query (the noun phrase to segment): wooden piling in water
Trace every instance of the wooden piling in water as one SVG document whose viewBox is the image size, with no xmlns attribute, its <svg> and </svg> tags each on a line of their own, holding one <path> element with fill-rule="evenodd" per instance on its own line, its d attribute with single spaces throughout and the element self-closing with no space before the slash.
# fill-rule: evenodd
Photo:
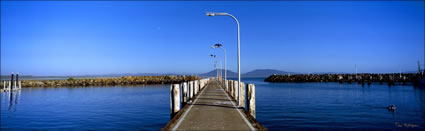
<svg viewBox="0 0 425 131">
<path fill-rule="evenodd" d="M 11 84 L 14 82 L 14 73 L 12 72 L 12 74 L 11 74 Z M 16 87 L 16 83 L 15 83 L 15 87 Z M 13 88 L 13 87 L 10 87 Z M 11 85 L 12 86 L 12 85 Z M 11 90 L 10 91 L 11 91 Z"/>
<path fill-rule="evenodd" d="M 202 90 L 204 85 L 204 80 L 203 79 L 198 81 L 200 82 L 199 86 L 200 84 L 200 90 Z"/>
<path fill-rule="evenodd" d="M 230 93 L 231 97 L 235 98 L 234 97 L 235 89 L 235 82 L 237 81 L 232 80 L 231 85 L 232 83 L 231 94 Z"/>
<path fill-rule="evenodd" d="M 183 102 L 186 103 L 187 103 L 188 97 L 188 91 L 187 82 L 183 82 L 182 85 L 182 89 L 183 91 L 182 92 L 183 96 L 182 94 L 183 98 Z"/>
<path fill-rule="evenodd" d="M 233 81 L 234 80 L 229 80 L 228 83 L 229 88 L 228 89 L 228 93 L 231 94 L 232 93 Z"/>
<path fill-rule="evenodd" d="M 228 85 L 228 80 L 225 80 L 224 88 L 224 92 L 225 90 L 227 93 Z"/>
<path fill-rule="evenodd" d="M 239 97 L 240 95 L 239 106 L 245 108 L 245 98 L 246 94 L 245 96 L 246 92 L 245 91 L 246 87 L 244 82 L 241 82 L 239 89 L 240 91 L 238 95 Z"/>
<path fill-rule="evenodd" d="M 255 85 L 253 84 L 248 84 L 248 110 L 249 114 L 254 118 L 256 118 L 256 110 L 255 97 L 256 99 L 255 94 Z"/>
<path fill-rule="evenodd" d="M 197 81 L 198 89 L 198 93 L 201 89 L 201 80 L 196 80 Z"/>
<path fill-rule="evenodd" d="M 230 94 L 233 84 L 233 80 L 229 80 L 228 83 L 228 91 Z"/>
<path fill-rule="evenodd" d="M 238 97 L 238 90 L 237 92 L 238 88 L 238 81 L 234 81 L 234 88 L 233 97 L 236 101 Z"/>
<path fill-rule="evenodd" d="M 231 89 L 232 83 L 231 85 L 232 81 L 230 80 L 228 80 L 228 89 L 226 90 L 230 95 Z"/>
<path fill-rule="evenodd" d="M 11 88 L 12 84 L 11 86 L 11 81 L 7 82 L 9 83 L 9 90 L 8 88 L 9 92 L 11 92 Z"/>
<path fill-rule="evenodd" d="M 199 85 L 197 80 L 195 80 L 194 83 L 194 92 L 195 94 L 193 95 L 197 95 L 199 91 Z"/>
<path fill-rule="evenodd" d="M 19 81 L 18 78 L 19 78 L 19 74 L 17 72 L 16 74 L 15 86 L 15 90 L 18 90 L 19 88 L 19 86 L 17 85 Z"/>
<path fill-rule="evenodd" d="M 190 81 L 189 84 L 189 88 L 190 94 L 189 97 L 190 95 L 189 99 L 192 99 L 194 95 L 193 82 L 194 81 Z"/>
<path fill-rule="evenodd" d="M 180 97 L 180 93 L 179 84 L 172 84 L 170 87 L 170 105 L 171 117 L 172 117 L 180 110 L 181 102 Z"/>
</svg>

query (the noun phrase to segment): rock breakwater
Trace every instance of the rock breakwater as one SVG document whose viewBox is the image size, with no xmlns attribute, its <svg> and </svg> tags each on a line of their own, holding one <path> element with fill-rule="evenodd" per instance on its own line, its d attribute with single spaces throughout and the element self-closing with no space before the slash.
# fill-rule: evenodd
<svg viewBox="0 0 425 131">
<path fill-rule="evenodd" d="M 193 76 L 124 76 L 126 77 L 112 78 L 84 78 L 78 79 L 74 78 L 70 78 L 66 80 L 22 80 L 22 87 L 52 87 L 73 86 L 104 86 L 127 85 L 131 85 L 154 84 L 171 84 L 194 80 L 199 80 L 200 78 L 201 77 Z"/>
<path fill-rule="evenodd" d="M 356 82 L 360 84 L 364 84 L 366 83 L 370 85 L 373 82 L 379 82 L 380 84 L 387 83 L 390 85 L 395 85 L 396 83 L 400 83 L 404 85 L 408 82 L 411 82 L 416 83 L 422 75 L 412 73 L 398 74 L 372 74 L 364 73 L 362 74 L 301 74 L 289 75 L 291 74 L 283 75 L 279 75 L 275 74 L 270 76 L 263 81 L 268 82 L 341 82 L 339 83 L 345 82 L 349 83 Z"/>
</svg>

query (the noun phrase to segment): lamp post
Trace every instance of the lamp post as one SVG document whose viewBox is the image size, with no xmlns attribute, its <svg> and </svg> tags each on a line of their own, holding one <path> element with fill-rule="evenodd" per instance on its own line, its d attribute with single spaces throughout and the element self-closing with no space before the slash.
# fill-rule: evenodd
<svg viewBox="0 0 425 131">
<path fill-rule="evenodd" d="M 213 58 L 217 58 L 216 65 L 219 65 L 215 67 L 218 69 L 216 70 L 217 76 L 218 81 L 219 80 L 223 78 L 221 78 L 222 74 L 222 70 L 221 72 L 222 68 L 222 63 L 220 58 L 213 54 L 209 55 Z"/>
<path fill-rule="evenodd" d="M 240 106 L 240 96 L 241 98 L 240 91 L 240 87 L 239 89 L 241 81 L 240 68 L 240 32 L 239 23 L 237 19 L 232 15 L 228 13 L 208 13 L 205 15 L 210 16 L 228 16 L 232 17 L 235 21 L 237 25 L 237 54 L 238 60 L 237 58 L 238 72 L 238 97 L 239 95 L 238 100 Z"/>
<path fill-rule="evenodd" d="M 219 82 L 221 80 L 222 82 L 222 63 L 220 57 L 216 57 L 218 60 L 218 66 L 219 64 L 218 68 L 219 74 L 218 72 L 219 76 Z"/>
<path fill-rule="evenodd" d="M 218 72 L 217 65 L 217 61 L 215 61 L 214 66 L 214 67 L 216 70 L 216 77 L 218 80 Z M 216 55 L 212 54 L 211 55 L 210 54 L 211 58 L 216 58 Z"/>
<path fill-rule="evenodd" d="M 224 67 L 225 71 L 224 74 L 225 72 L 224 81 L 228 80 L 227 79 L 227 60 L 226 51 L 224 47 L 222 46 L 223 45 L 218 43 L 213 46 L 210 47 L 213 48 L 221 48 L 223 50 L 224 54 Z"/>
</svg>

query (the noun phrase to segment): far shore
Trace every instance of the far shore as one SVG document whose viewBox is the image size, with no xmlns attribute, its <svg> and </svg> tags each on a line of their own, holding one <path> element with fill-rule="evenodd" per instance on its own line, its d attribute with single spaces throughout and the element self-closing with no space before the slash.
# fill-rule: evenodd
<svg viewBox="0 0 425 131">
<path fill-rule="evenodd" d="M 193 76 L 168 76 L 164 75 L 162 76 L 135 76 L 113 77 L 108 77 L 86 78 L 74 78 L 70 77 L 66 79 L 58 80 L 20 80 L 21 82 L 21 87 L 77 87 L 100 86 L 113 86 L 126 85 L 124 86 L 131 85 L 140 85 L 163 84 L 172 84 L 179 83 L 187 81 L 195 80 L 199 80 L 200 78 L 201 77 Z M 2 80 L 1 83 L 1 88 L 3 88 L 4 84 Z"/>
</svg>

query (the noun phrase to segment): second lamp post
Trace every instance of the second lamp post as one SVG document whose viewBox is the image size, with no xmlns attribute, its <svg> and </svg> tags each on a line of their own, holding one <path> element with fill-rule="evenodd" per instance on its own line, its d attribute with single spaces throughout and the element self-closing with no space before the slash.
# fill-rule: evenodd
<svg viewBox="0 0 425 131">
<path fill-rule="evenodd" d="M 239 23 L 237 19 L 232 15 L 228 13 L 208 13 L 205 15 L 210 16 L 228 16 L 232 17 L 235 21 L 237 25 L 237 53 L 238 61 L 237 59 L 238 71 L 238 87 L 240 87 L 241 80 L 240 67 L 240 34 Z M 241 105 L 240 100 L 241 95 L 237 95 L 239 96 L 238 99 L 239 105 Z M 240 94 L 240 88 L 238 88 L 238 94 Z"/>
<path fill-rule="evenodd" d="M 225 83 L 227 79 L 227 61 L 226 52 L 225 48 L 221 45 L 223 44 L 216 44 L 213 46 L 210 47 L 213 48 L 221 48 L 223 50 L 224 54 L 224 68 L 225 71 L 224 74 L 225 72 L 224 81 Z M 225 87 L 225 84 L 224 85 Z"/>
</svg>

